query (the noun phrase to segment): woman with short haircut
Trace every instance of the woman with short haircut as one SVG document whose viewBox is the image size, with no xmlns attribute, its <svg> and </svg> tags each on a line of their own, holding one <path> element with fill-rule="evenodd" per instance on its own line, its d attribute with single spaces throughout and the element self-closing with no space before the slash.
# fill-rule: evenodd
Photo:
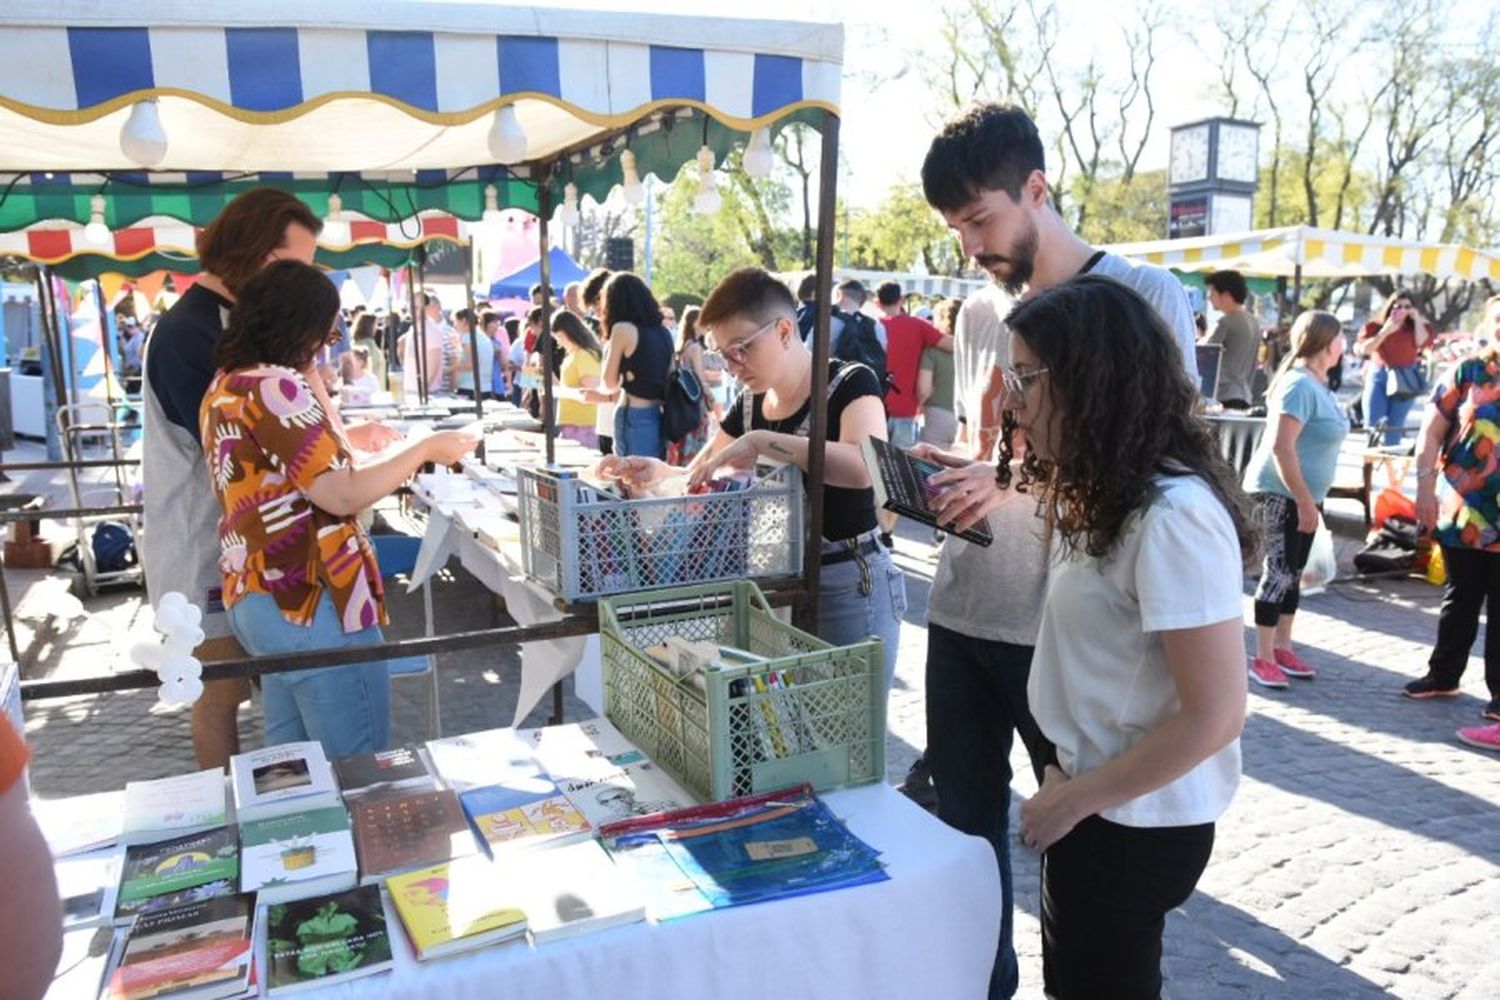
<svg viewBox="0 0 1500 1000">
<path fill-rule="evenodd" d="M 684 311 L 678 330 L 676 349 L 677 362 L 682 368 L 692 371 L 697 379 L 703 395 L 699 423 L 680 440 L 667 443 L 667 463 L 676 466 L 685 466 L 697 455 L 712 436 L 714 428 L 714 421 L 708 386 L 703 335 L 698 326 L 701 310 L 699 306 L 689 306 Z"/>
<path fill-rule="evenodd" d="M 614 448 L 617 455 L 665 458 L 665 443 L 662 432 L 662 408 L 674 351 L 672 336 L 664 325 L 661 308 L 645 282 L 631 272 L 617 272 L 610 277 L 603 290 L 601 324 L 606 344 L 601 382 L 607 391 L 592 400 L 601 403 L 619 397 L 615 418 Z"/>
<path fill-rule="evenodd" d="M 1198 410 L 1198 389 L 1184 373 L 1175 341 L 1155 311 L 1134 290 L 1107 278 L 1086 275 L 1041 292 L 1009 314 L 1012 367 L 1002 370 L 1008 420 L 1025 435 L 1026 455 L 1014 469 L 1011 434 L 1000 436 L 997 480 L 1003 491 L 1019 490 L 1042 505 L 1058 555 L 1051 572 L 1027 692 L 1037 722 L 1057 750 L 1037 794 L 1022 807 L 1022 841 L 1042 852 L 1043 975 L 1047 996 L 1062 998 L 1156 998 L 1161 988 L 1160 960 L 1165 914 L 1188 899 L 1211 854 L 1215 821 L 1229 805 L 1240 777 L 1239 745 L 1246 700 L 1241 602 L 1243 554 L 1255 545 L 1247 504 Z"/>
<path fill-rule="evenodd" d="M 1400 443 L 1408 414 L 1419 396 L 1427 394 L 1422 353 L 1435 342 L 1435 331 L 1432 325 L 1416 308 L 1411 292 L 1399 288 L 1388 299 L 1378 319 L 1367 322 L 1352 348 L 1355 353 L 1366 358 L 1362 399 L 1364 425 L 1374 431 L 1383 421 L 1386 427 L 1384 443 L 1391 446 Z"/>
<path fill-rule="evenodd" d="M 1249 679 L 1266 688 L 1287 688 L 1287 677 L 1311 679 L 1316 671 L 1293 651 L 1291 634 L 1300 594 L 1300 581 L 1320 519 L 1320 511 L 1335 476 L 1340 449 L 1350 426 L 1328 384 L 1329 372 L 1339 363 L 1344 345 L 1342 326 L 1333 314 L 1317 310 L 1301 313 L 1290 331 L 1291 349 L 1268 388 L 1266 430 L 1245 472 L 1242 486 L 1253 494 L 1264 540 L 1262 572 L 1255 594 L 1256 653 L 1249 664 Z"/>
<path fill-rule="evenodd" d="M 601 366 L 601 348 L 591 329 L 578 315 L 564 308 L 552 315 L 552 333 L 566 354 L 559 375 L 560 384 L 563 391 L 558 400 L 557 430 L 559 435 L 591 448 L 597 448 L 598 440 L 595 426 L 596 404 L 583 401 L 584 391 L 598 389 Z"/>
<path fill-rule="evenodd" d="M 337 289 L 313 266 L 283 260 L 244 283 L 214 355 L 219 370 L 204 397 L 198 421 L 211 481 L 223 512 L 219 525 L 224 601 L 234 633 L 247 652 L 260 656 L 380 642 L 386 617 L 380 573 L 370 543 L 356 521 L 356 514 L 395 490 L 424 463 L 452 464 L 476 446 L 476 439 L 450 430 L 394 446 L 358 467 L 342 429 L 320 402 L 306 375 L 319 349 L 329 341 L 339 303 Z M 388 665 L 384 661 L 262 674 L 266 744 L 317 739 L 331 757 L 387 747 L 390 734 Z"/>
</svg>

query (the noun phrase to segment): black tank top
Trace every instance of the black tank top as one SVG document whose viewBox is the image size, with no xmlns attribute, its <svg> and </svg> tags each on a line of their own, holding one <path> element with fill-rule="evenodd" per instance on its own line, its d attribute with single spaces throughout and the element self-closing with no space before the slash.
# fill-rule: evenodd
<svg viewBox="0 0 1500 1000">
<path fill-rule="evenodd" d="M 638 328 L 637 344 L 632 354 L 621 358 L 620 371 L 623 389 L 631 395 L 641 399 L 657 401 L 664 400 L 668 374 L 675 353 L 672 335 L 665 327 L 659 325 L 651 328 Z"/>
</svg>

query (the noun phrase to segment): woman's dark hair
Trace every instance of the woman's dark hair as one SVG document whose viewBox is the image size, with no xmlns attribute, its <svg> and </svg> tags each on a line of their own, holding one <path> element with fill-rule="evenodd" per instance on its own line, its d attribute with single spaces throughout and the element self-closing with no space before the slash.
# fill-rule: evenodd
<svg viewBox="0 0 1500 1000">
<path fill-rule="evenodd" d="M 552 330 L 564 336 L 579 349 L 590 354 L 597 360 L 602 357 L 602 349 L 593 332 L 583 320 L 570 310 L 563 309 L 554 314 L 552 318 Z"/>
<path fill-rule="evenodd" d="M 963 300 L 956 298 L 945 298 L 934 307 L 933 324 L 943 333 L 951 336 L 955 334 L 957 318 L 963 304 Z"/>
<path fill-rule="evenodd" d="M 608 330 L 618 323 L 630 323 L 643 330 L 661 326 L 663 317 L 658 302 L 644 281 L 632 272 L 625 271 L 613 273 L 604 287 L 601 299 L 602 328 Z"/>
<path fill-rule="evenodd" d="M 1046 373 L 1036 391 L 1049 392 L 1056 413 L 1054 454 L 1048 461 L 1028 450 L 1020 469 L 1018 488 L 1036 487 L 1048 519 L 1066 547 L 1102 559 L 1114 550 L 1130 517 L 1149 503 L 1156 476 L 1195 473 L 1211 488 L 1229 513 L 1247 562 L 1258 548 L 1247 500 L 1230 465 L 1220 456 L 1210 425 L 1199 415 L 1199 392 L 1185 372 L 1178 343 L 1154 309 L 1132 289 L 1107 277 L 1084 275 L 1044 291 L 1013 309 L 1005 323 L 1037 356 Z M 1010 485 L 1013 434 L 1000 435 L 997 477 L 1002 486 Z"/>
<path fill-rule="evenodd" d="M 1379 315 L 1379 323 L 1382 327 L 1389 319 L 1391 313 L 1397 304 L 1403 301 L 1412 306 L 1415 306 L 1415 299 L 1410 291 L 1404 288 L 1396 288 L 1387 299 Z M 1415 319 L 1409 314 L 1404 322 L 1407 327 L 1415 328 Z"/>
<path fill-rule="evenodd" d="M 230 370 L 258 365 L 278 365 L 302 372 L 328 341 L 340 306 L 339 291 L 320 269 L 295 261 L 277 261 L 255 275 L 240 288 L 227 328 L 216 343 L 214 358 L 218 369 Z"/>
<path fill-rule="evenodd" d="M 507 316 L 502 323 L 506 332 L 508 341 L 514 343 L 517 337 L 521 336 L 521 328 L 522 322 L 520 318 L 515 316 Z"/>
<path fill-rule="evenodd" d="M 356 342 L 362 340 L 374 340 L 376 335 L 377 318 L 371 313 L 362 313 L 357 319 L 351 339 Z"/>
</svg>

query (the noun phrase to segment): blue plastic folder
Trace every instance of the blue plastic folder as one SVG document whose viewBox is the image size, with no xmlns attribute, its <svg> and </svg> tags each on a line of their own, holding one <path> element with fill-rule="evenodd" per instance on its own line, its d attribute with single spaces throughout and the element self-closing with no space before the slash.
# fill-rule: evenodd
<svg viewBox="0 0 1500 1000">
<path fill-rule="evenodd" d="M 883 881 L 888 878 L 877 851 L 852 834 L 806 786 L 794 789 L 662 814 L 651 825 L 633 824 L 625 831 L 614 835 L 605 827 L 606 844 L 624 863 L 638 865 L 644 881 L 674 883 L 672 913 L 653 913 L 660 920 L 710 907 L 723 908 Z M 680 879 L 662 865 L 668 857 L 675 865 Z M 687 892 L 685 883 L 697 891 Z"/>
</svg>

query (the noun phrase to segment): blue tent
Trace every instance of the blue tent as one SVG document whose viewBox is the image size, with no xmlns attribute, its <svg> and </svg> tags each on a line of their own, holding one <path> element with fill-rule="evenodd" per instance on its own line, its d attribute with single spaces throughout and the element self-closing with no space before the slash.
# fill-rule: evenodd
<svg viewBox="0 0 1500 1000">
<path fill-rule="evenodd" d="M 489 297 L 494 299 L 507 298 L 527 298 L 532 286 L 540 282 L 540 259 L 517 271 L 494 282 L 489 288 Z M 563 249 L 553 248 L 549 250 L 549 282 L 556 298 L 560 298 L 561 289 L 570 282 L 583 280 L 590 272 L 579 266 Z"/>
</svg>

